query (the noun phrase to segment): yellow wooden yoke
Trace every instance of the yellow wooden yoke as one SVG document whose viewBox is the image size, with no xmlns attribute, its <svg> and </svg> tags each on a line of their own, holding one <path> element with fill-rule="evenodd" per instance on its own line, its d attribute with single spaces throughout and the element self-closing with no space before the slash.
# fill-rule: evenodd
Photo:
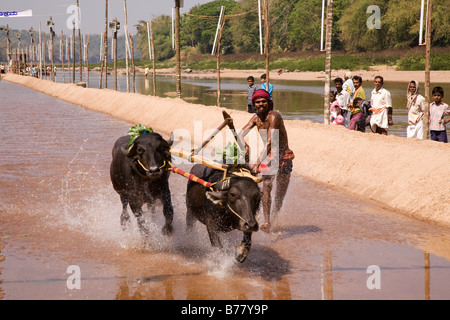
<svg viewBox="0 0 450 320">
<path fill-rule="evenodd" d="M 226 164 L 223 164 L 210 160 L 198 155 L 178 149 L 171 148 L 169 152 L 173 155 L 186 159 L 191 162 L 201 164 L 208 167 L 219 170 L 224 171 L 224 180 L 228 172 L 234 175 L 242 177 L 246 177 L 251 179 L 257 183 L 259 183 L 262 181 L 262 177 L 257 177 L 252 175 L 250 171 L 244 168 L 238 168 L 238 171 L 234 170 L 229 170 L 230 166 Z"/>
</svg>

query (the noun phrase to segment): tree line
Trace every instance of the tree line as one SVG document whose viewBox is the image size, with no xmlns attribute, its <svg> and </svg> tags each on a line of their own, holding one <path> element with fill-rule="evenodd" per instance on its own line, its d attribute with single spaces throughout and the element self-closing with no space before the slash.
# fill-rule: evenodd
<svg viewBox="0 0 450 320">
<path fill-rule="evenodd" d="M 421 0 L 334 0 L 333 9 L 333 24 L 332 49 L 350 53 L 376 51 L 397 48 L 403 49 L 418 46 Z M 197 5 L 181 18 L 181 48 L 194 48 L 197 53 L 211 53 L 221 7 L 225 5 L 227 18 L 225 24 L 221 46 L 223 54 L 259 52 L 260 47 L 257 0 L 215 0 L 202 5 Z M 318 50 L 320 48 L 322 0 L 269 0 L 270 47 L 272 52 L 288 52 Z M 448 0 L 434 0 L 432 19 L 432 45 L 442 47 L 450 46 L 450 20 L 446 10 L 448 6 Z M 173 56 L 171 35 L 172 22 L 170 16 L 162 15 L 153 19 L 154 42 L 156 59 L 160 61 L 167 60 Z M 141 20 L 137 26 L 137 47 L 143 58 L 148 58 L 147 21 Z"/>
</svg>

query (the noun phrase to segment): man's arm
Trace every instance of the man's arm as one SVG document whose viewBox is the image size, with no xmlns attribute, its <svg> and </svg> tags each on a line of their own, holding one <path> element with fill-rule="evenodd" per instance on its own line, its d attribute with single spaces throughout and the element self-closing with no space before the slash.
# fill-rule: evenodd
<svg viewBox="0 0 450 320">
<path fill-rule="evenodd" d="M 238 135 L 238 138 L 241 142 L 242 140 L 245 144 L 245 160 L 247 164 L 249 161 L 249 147 L 244 138 L 256 124 L 255 120 L 257 116 L 256 114 L 252 116 L 252 117 L 247 124 L 243 127 Z"/>
<path fill-rule="evenodd" d="M 263 149 L 260 154 L 252 168 L 252 172 L 255 174 L 258 173 L 260 165 L 261 165 L 262 161 L 264 161 L 271 152 L 273 138 L 275 130 L 277 130 L 280 128 L 282 119 L 278 113 L 272 112 L 271 113 L 266 120 L 269 124 L 269 128 L 268 126 L 267 133 L 266 142 Z"/>
</svg>

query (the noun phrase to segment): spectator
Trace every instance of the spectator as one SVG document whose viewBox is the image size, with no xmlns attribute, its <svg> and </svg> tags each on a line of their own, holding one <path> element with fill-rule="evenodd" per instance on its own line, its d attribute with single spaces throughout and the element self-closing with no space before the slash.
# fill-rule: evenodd
<svg viewBox="0 0 450 320">
<path fill-rule="evenodd" d="M 354 84 L 353 86 L 352 74 L 349 70 L 345 75 L 344 77 L 345 81 L 343 84 L 343 90 L 346 91 L 351 95 L 354 93 L 355 89 Z"/>
<path fill-rule="evenodd" d="M 377 75 L 374 79 L 374 88 L 371 95 L 371 110 L 373 113 L 370 120 L 370 125 L 373 132 L 378 134 L 387 135 L 389 125 L 393 125 L 392 116 L 392 101 L 391 97 L 390 92 L 383 87 L 384 82 L 383 77 Z"/>
<path fill-rule="evenodd" d="M 336 91 L 331 91 L 330 94 L 330 103 L 331 101 L 330 108 L 330 124 L 335 125 L 343 125 L 344 123 L 344 119 L 342 115 L 341 114 L 341 109 L 339 105 L 339 103 L 336 99 Z"/>
<path fill-rule="evenodd" d="M 450 118 L 446 120 L 444 119 L 445 115 L 450 115 L 450 107 L 445 103 L 441 101 L 444 96 L 444 92 L 443 88 L 438 86 L 432 90 L 432 94 L 434 102 L 430 104 L 430 113 L 429 122 L 430 136 L 431 140 L 443 142 L 448 144 L 448 141 L 445 124 L 450 122 Z"/>
<path fill-rule="evenodd" d="M 337 77 L 334 81 L 336 89 L 336 100 L 338 101 L 341 112 L 340 114 L 342 115 L 345 120 L 345 125 L 347 128 L 348 124 L 348 106 L 350 103 L 350 95 L 347 91 L 343 89 L 343 82 L 342 78 Z"/>
<path fill-rule="evenodd" d="M 266 80 L 266 74 L 262 74 L 264 75 L 261 75 L 261 80 L 262 84 L 261 85 L 261 89 L 268 91 L 268 92 L 270 96 L 270 98 L 273 102 L 272 92 L 273 94 L 273 85 L 269 83 L 268 86 L 268 90 L 265 88 L 267 87 Z"/>
<path fill-rule="evenodd" d="M 419 84 L 416 80 L 411 80 L 408 86 L 407 93 L 407 103 L 406 107 L 408 110 L 408 118 L 407 137 L 412 138 L 423 139 L 423 112 L 425 108 L 425 98 L 419 94 Z"/>
<path fill-rule="evenodd" d="M 254 83 L 254 78 L 253 76 L 249 76 L 247 79 L 248 84 L 247 91 L 247 112 L 252 113 L 256 113 L 256 110 L 254 106 L 252 101 L 252 97 L 254 93 L 258 88 L 257 87 Z"/>
</svg>

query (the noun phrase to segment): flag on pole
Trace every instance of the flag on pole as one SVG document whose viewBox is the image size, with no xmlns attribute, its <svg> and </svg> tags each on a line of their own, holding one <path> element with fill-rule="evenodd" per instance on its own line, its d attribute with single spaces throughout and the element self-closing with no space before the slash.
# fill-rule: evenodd
<svg viewBox="0 0 450 320">
<path fill-rule="evenodd" d="M 0 11 L 0 18 L 6 18 L 23 17 L 32 17 L 32 11 L 30 8 L 29 10 L 17 11 Z"/>
</svg>

